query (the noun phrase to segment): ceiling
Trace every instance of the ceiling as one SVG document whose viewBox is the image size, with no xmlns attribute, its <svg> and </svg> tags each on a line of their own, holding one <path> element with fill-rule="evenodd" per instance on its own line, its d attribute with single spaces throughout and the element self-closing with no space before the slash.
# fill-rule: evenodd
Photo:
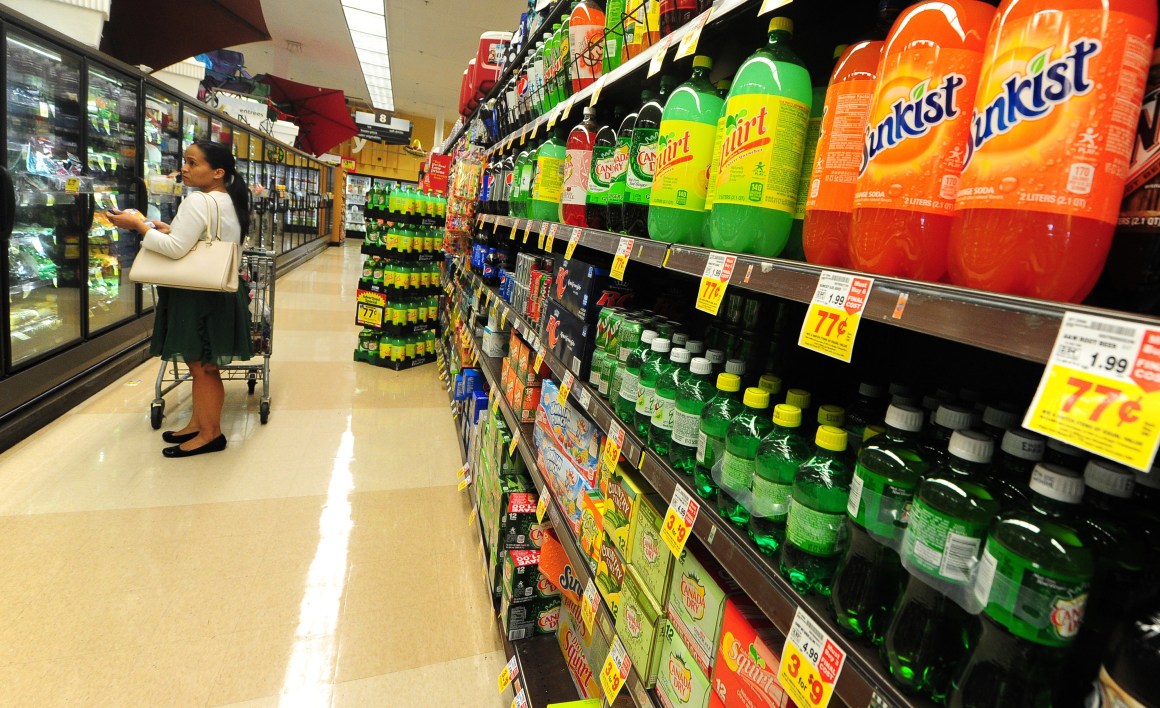
<svg viewBox="0 0 1160 708">
<path fill-rule="evenodd" d="M 480 34 L 486 31 L 513 31 L 527 5 L 524 0 L 385 0 L 395 112 L 437 119 L 442 116 L 450 125 L 457 115 L 461 77 L 469 59 L 474 56 Z M 353 100 L 369 103 L 366 87 L 339 0 L 262 0 L 263 11 L 273 40 L 230 47 L 245 54 L 246 70 L 251 74 L 270 73 L 304 83 L 342 90 Z M 302 46 L 289 49 L 287 42 L 297 42 Z"/>
</svg>

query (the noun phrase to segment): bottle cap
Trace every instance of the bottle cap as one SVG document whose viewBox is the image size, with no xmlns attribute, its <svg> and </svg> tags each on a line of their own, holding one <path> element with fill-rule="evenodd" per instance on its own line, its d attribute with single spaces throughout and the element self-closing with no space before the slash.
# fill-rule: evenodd
<svg viewBox="0 0 1160 708">
<path fill-rule="evenodd" d="M 699 375 L 709 375 L 712 371 L 712 365 L 708 359 L 703 357 L 696 357 L 691 359 L 690 366 L 691 373 Z"/>
<path fill-rule="evenodd" d="M 670 355 L 670 361 L 679 364 L 688 364 L 691 359 L 690 353 L 685 348 L 678 347 L 671 350 Z"/>
<path fill-rule="evenodd" d="M 767 391 L 772 394 L 777 394 L 781 392 L 782 386 L 782 380 L 777 376 L 771 373 L 765 373 L 767 374 L 762 374 L 759 380 L 758 387 Z"/>
<path fill-rule="evenodd" d="M 661 337 L 655 337 L 650 344 L 651 351 L 661 353 L 666 353 L 670 351 L 672 345 L 669 339 Z"/>
<path fill-rule="evenodd" d="M 651 343 L 657 336 L 657 331 L 647 329 L 642 332 L 641 336 L 641 340 L 642 344 L 651 345 Z"/>
<path fill-rule="evenodd" d="M 671 338 L 672 344 L 679 347 L 684 347 L 687 342 L 688 342 L 689 338 L 688 334 L 683 332 L 674 332 Z"/>
<path fill-rule="evenodd" d="M 1038 462 L 1043 459 L 1045 448 L 1045 440 L 1042 436 L 1020 428 L 1011 428 L 1004 434 L 1001 445 L 1002 452 L 1017 458 L 1034 462 Z"/>
<path fill-rule="evenodd" d="M 985 408 L 982 417 L 983 422 L 988 425 L 1003 430 L 1007 430 L 1016 425 L 1019 419 L 1019 413 L 1011 404 L 1001 403 L 1000 404 L 990 405 Z"/>
<path fill-rule="evenodd" d="M 1086 458 L 1087 454 L 1085 451 L 1057 440 L 1049 438 L 1046 442 L 1046 448 L 1056 452 L 1071 457 Z"/>
<path fill-rule="evenodd" d="M 583 110 L 583 115 L 585 119 L 590 119 L 594 118 L 595 114 L 595 109 L 591 107 L 585 107 Z"/>
<path fill-rule="evenodd" d="M 849 46 L 846 44 L 839 44 L 835 46 L 833 57 L 834 59 L 838 59 L 845 51 Z"/>
<path fill-rule="evenodd" d="M 912 398 L 917 398 L 917 391 L 911 386 L 903 382 L 894 381 L 889 384 L 888 392 L 892 396 L 900 395 Z"/>
<path fill-rule="evenodd" d="M 1043 463 L 1039 463 L 1033 470 L 1029 486 L 1033 492 L 1057 501 L 1070 504 L 1080 504 L 1083 498 L 1084 482 L 1078 473 L 1064 467 Z"/>
<path fill-rule="evenodd" d="M 684 346 L 693 356 L 700 356 L 704 351 L 704 343 L 700 340 L 688 340 Z"/>
<path fill-rule="evenodd" d="M 1120 465 L 1101 459 L 1092 459 L 1086 466 L 1083 477 L 1085 485 L 1096 491 L 1115 497 L 1125 499 L 1131 498 L 1135 485 L 1135 479 L 1132 471 Z"/>
<path fill-rule="evenodd" d="M 934 420 L 935 424 L 953 431 L 964 430 L 969 428 L 971 423 L 971 410 L 965 407 L 945 404 L 939 406 L 935 414 Z"/>
<path fill-rule="evenodd" d="M 886 425 L 891 427 L 909 432 L 920 432 L 923 422 L 923 412 L 915 406 L 902 404 L 891 404 L 887 410 L 885 418 Z"/>
<path fill-rule="evenodd" d="M 769 392 L 760 388 L 750 387 L 745 390 L 743 401 L 744 405 L 751 408 L 760 409 L 766 409 L 769 405 L 770 400 Z"/>
<path fill-rule="evenodd" d="M 801 423 L 801 410 L 794 406 L 786 404 L 779 404 L 774 407 L 773 418 L 773 422 L 777 425 L 784 427 L 795 428 L 800 427 Z"/>
<path fill-rule="evenodd" d="M 711 69 L 713 66 L 713 61 L 711 57 L 703 55 L 698 55 L 694 57 L 693 64 L 693 68 L 707 68 Z"/>
<path fill-rule="evenodd" d="M 718 349 L 710 349 L 705 352 L 705 357 L 711 364 L 716 365 L 723 364 L 725 361 L 725 355 L 723 351 Z"/>
<path fill-rule="evenodd" d="M 787 17 L 775 17 L 770 20 L 768 30 L 769 32 L 778 31 L 783 31 L 793 34 L 793 21 Z"/>
<path fill-rule="evenodd" d="M 842 407 L 831 404 L 819 406 L 817 419 L 818 425 L 840 427 L 845 423 L 845 411 Z"/>
<path fill-rule="evenodd" d="M 879 425 L 868 425 L 864 430 L 862 438 L 863 444 L 877 435 L 884 434 L 886 431 L 886 427 Z"/>
<path fill-rule="evenodd" d="M 863 382 L 859 384 L 858 391 L 858 395 L 874 399 L 882 398 L 884 392 L 882 386 L 871 382 Z"/>
<path fill-rule="evenodd" d="M 924 410 L 931 412 L 933 421 L 933 413 L 936 411 L 940 404 L 938 397 L 934 395 L 929 394 L 922 397 L 921 405 Z"/>
<path fill-rule="evenodd" d="M 1154 467 L 1148 472 L 1135 471 L 1135 483 L 1140 486 L 1151 489 L 1160 490 L 1160 467 Z"/>
<path fill-rule="evenodd" d="M 740 390 L 741 379 L 739 375 L 731 373 L 722 373 L 718 375 L 717 384 L 717 388 L 722 391 L 729 392 L 736 392 Z"/>
<path fill-rule="evenodd" d="M 719 90 L 728 90 L 731 86 L 732 82 L 727 79 L 723 79 L 715 83 L 715 88 Z"/>
<path fill-rule="evenodd" d="M 818 447 L 835 452 L 841 452 L 846 450 L 847 446 L 847 433 L 843 430 L 839 428 L 831 426 L 820 426 L 817 431 L 815 441 Z"/>
<path fill-rule="evenodd" d="M 992 459 L 994 444 L 990 437 L 977 431 L 957 430 L 952 435 L 948 447 L 948 452 L 954 456 L 972 463 L 989 463 Z"/>
<path fill-rule="evenodd" d="M 745 374 L 746 366 L 744 360 L 740 359 L 729 359 L 726 363 L 725 368 L 726 372 L 737 375 L 739 377 Z"/>
<path fill-rule="evenodd" d="M 915 397 L 900 393 L 892 395 L 891 400 L 891 405 L 897 405 L 908 406 L 921 409 L 921 400 Z"/>
<path fill-rule="evenodd" d="M 787 392 L 786 403 L 797 407 L 803 410 L 811 408 L 811 393 L 803 389 L 791 389 Z"/>
</svg>

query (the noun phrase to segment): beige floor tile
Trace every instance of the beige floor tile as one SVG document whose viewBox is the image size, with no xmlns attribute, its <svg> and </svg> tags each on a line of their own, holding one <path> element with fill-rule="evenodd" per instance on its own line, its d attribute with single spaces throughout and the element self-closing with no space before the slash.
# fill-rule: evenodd
<svg viewBox="0 0 1160 708">
<path fill-rule="evenodd" d="M 507 659 L 502 652 L 497 651 L 369 678 L 338 683 L 335 687 L 333 705 L 337 708 L 359 708 L 372 705 L 381 708 L 412 708 L 421 704 L 416 702 L 415 687 L 424 686 L 424 705 L 438 706 L 448 708 L 477 708 L 509 705 L 511 698 L 494 693 L 494 683 Z M 481 688 L 493 683 L 491 692 L 483 692 Z"/>
<path fill-rule="evenodd" d="M 337 639 L 334 635 L 298 636 L 294 627 L 263 627 L 225 635 L 221 666 L 209 695 L 208 704 L 214 706 L 263 698 L 281 694 L 284 688 L 298 688 L 329 685 L 333 680 L 334 660 Z"/>
</svg>

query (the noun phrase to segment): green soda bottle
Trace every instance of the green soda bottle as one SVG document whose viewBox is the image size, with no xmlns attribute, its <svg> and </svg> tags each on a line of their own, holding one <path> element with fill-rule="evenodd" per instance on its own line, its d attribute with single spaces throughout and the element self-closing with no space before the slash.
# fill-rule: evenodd
<svg viewBox="0 0 1160 708">
<path fill-rule="evenodd" d="M 528 204 L 527 217 L 558 222 L 560 205 L 563 194 L 563 168 L 567 150 L 559 135 L 560 128 L 558 128 L 544 141 L 536 151 L 534 159 L 534 170 Z"/>
<path fill-rule="evenodd" d="M 616 142 L 613 153 L 613 164 L 616 168 L 612 172 L 608 195 L 607 213 L 608 221 L 606 228 L 610 231 L 621 232 L 625 231 L 623 208 L 627 186 L 628 167 L 631 154 L 632 138 L 640 111 L 634 111 L 624 117 L 618 129 Z M 647 104 L 655 95 L 652 91 L 646 89 L 641 92 L 641 105 Z"/>
<path fill-rule="evenodd" d="M 749 535 L 761 553 L 773 558 L 785 540 L 785 529 L 794 482 L 798 470 L 811 456 L 811 447 L 808 441 L 800 435 L 801 410 L 787 404 L 779 404 L 774 407 L 773 420 L 774 428 L 759 444 L 756 456 L 756 466 L 753 484 L 753 507 L 748 529 Z"/>
<path fill-rule="evenodd" d="M 364 259 L 360 280 L 368 282 L 372 281 L 375 260 L 374 257 L 369 256 Z"/>
<path fill-rule="evenodd" d="M 983 412 L 981 430 L 991 436 L 996 445 L 1000 445 L 1006 432 L 1012 428 L 1018 426 L 1022 419 L 1021 412 L 1011 404 L 999 403 L 986 406 Z"/>
<path fill-rule="evenodd" d="M 957 430 L 952 436 L 946 461 L 918 487 L 900 552 L 903 564 L 911 575 L 887 631 L 883 645 L 888 671 L 899 687 L 942 703 L 950 690 L 951 680 L 957 675 L 979 635 L 979 621 L 964 608 L 971 606 L 970 578 L 990 526 L 1000 509 L 1000 500 L 989 484 L 990 464 L 994 443 L 983 433 Z"/>
<path fill-rule="evenodd" d="M 789 47 L 793 29 L 792 20 L 776 16 L 770 22 L 767 46 L 759 49 L 742 64 L 735 75 L 725 106 L 725 131 L 719 161 L 716 192 L 710 222 L 710 240 L 714 249 L 773 257 L 781 253 L 787 241 L 797 202 L 797 187 L 812 100 L 811 80 L 804 63 Z"/>
<path fill-rule="evenodd" d="M 725 134 L 724 126 L 726 117 L 723 104 L 716 126 L 714 145 L 712 150 L 708 178 L 705 205 L 705 212 L 702 227 L 701 245 L 708 248 L 712 247 L 710 236 L 710 218 L 715 199 L 721 149 Z M 728 79 L 719 81 L 715 85 L 716 93 L 723 101 L 727 98 L 732 82 Z"/>
<path fill-rule="evenodd" d="M 954 432 L 969 429 L 971 425 L 971 409 L 964 406 L 943 404 L 938 407 L 933 416 L 929 432 L 920 442 L 920 448 L 924 458 L 933 465 L 940 465 L 947 461 L 948 448 L 950 440 Z"/>
<path fill-rule="evenodd" d="M 1068 651 L 1079 634 L 1093 572 L 1092 550 L 1076 527 L 1085 486 L 1076 471 L 1043 463 L 1032 472 L 1030 508 L 1003 515 L 989 532 L 972 593 L 983 609 L 982 635 L 963 670 L 956 675 L 950 706 L 976 708 L 1011 705 L 1043 707 L 1080 703 L 1081 694 L 1061 695 L 1060 677 Z"/>
<path fill-rule="evenodd" d="M 713 477 L 713 469 L 724 456 L 727 432 L 731 422 L 744 408 L 741 398 L 741 375 L 733 373 L 726 372 L 717 375 L 717 395 L 703 408 L 698 435 L 694 484 L 698 495 L 707 500 L 716 500 L 718 487 Z"/>
<path fill-rule="evenodd" d="M 659 336 L 652 340 L 649 351 L 643 357 L 637 389 L 637 400 L 635 408 L 634 423 L 637 434 L 643 439 L 647 438 L 652 419 L 657 382 L 669 367 L 668 357 L 671 350 L 671 339 Z"/>
<path fill-rule="evenodd" d="M 690 374 L 680 386 L 676 395 L 674 417 L 669 449 L 669 460 L 674 468 L 686 475 L 692 476 L 696 465 L 698 440 L 702 413 L 716 392 L 710 381 L 712 366 L 707 358 L 697 357 L 690 361 Z"/>
<path fill-rule="evenodd" d="M 818 408 L 816 419 L 816 424 L 815 431 L 822 426 L 830 426 L 844 429 L 846 417 L 845 409 L 839 406 L 832 404 L 824 404 Z M 849 446 L 849 436 L 847 442 Z"/>
<path fill-rule="evenodd" d="M 831 584 L 836 568 L 848 541 L 845 515 L 853 472 L 846 457 L 847 439 L 845 431 L 838 427 L 824 426 L 817 430 L 814 455 L 800 467 L 795 477 L 786 524 L 786 536 L 780 550 L 779 570 L 799 593 L 815 593 L 827 596 L 831 594 Z"/>
<path fill-rule="evenodd" d="M 923 412 L 919 407 L 892 404 L 886 411 L 886 432 L 865 443 L 858 453 L 847 509 L 851 542 L 835 573 L 831 600 L 839 628 L 852 636 L 865 639 L 874 645 L 881 645 L 897 599 L 904 589 L 907 576 L 898 554 L 913 497 L 929 467 L 917 449 L 923 423 Z"/>
<path fill-rule="evenodd" d="M 716 94 L 708 76 L 714 63 L 710 57 L 698 55 L 693 59 L 693 73 L 689 80 L 675 89 L 664 106 L 658 133 L 655 173 L 653 179 L 647 221 L 649 234 L 652 239 L 673 243 L 701 245 L 704 228 L 704 209 L 713 144 L 716 136 L 716 127 L 725 103 Z"/>
<path fill-rule="evenodd" d="M 996 461 L 995 470 L 995 479 L 1007 486 L 1014 486 L 1025 492 L 1032 473 L 1036 465 L 1043 460 L 1046 447 L 1044 436 L 1020 428 L 1012 428 L 1004 434 Z"/>
<path fill-rule="evenodd" d="M 848 406 L 846 428 L 852 446 L 860 446 L 866 426 L 882 423 L 888 401 L 885 398 L 886 391 L 881 385 L 870 382 L 860 382 L 856 399 Z"/>
<path fill-rule="evenodd" d="M 533 180 L 535 168 L 535 149 L 530 145 L 526 148 L 522 149 L 518 156 L 514 167 L 518 180 L 514 185 L 511 200 L 514 211 L 513 216 L 522 217 L 528 216 L 528 206 Z"/>
<path fill-rule="evenodd" d="M 769 392 L 759 388 L 747 388 L 743 398 L 744 409 L 730 424 L 727 431 L 725 451 L 719 480 L 721 491 L 718 495 L 718 511 L 738 528 L 746 529 L 750 519 L 749 509 L 756 470 L 756 456 L 759 443 L 773 430 L 773 423 L 763 412 L 769 408 Z"/>
<path fill-rule="evenodd" d="M 376 256 L 373 261 L 371 281 L 373 285 L 382 287 L 384 283 L 384 268 L 386 265 L 386 261 Z"/>
<path fill-rule="evenodd" d="M 639 391 L 641 370 L 646 356 L 651 350 L 651 344 L 657 337 L 657 333 L 653 330 L 649 329 L 642 332 L 639 345 L 628 354 L 623 365 L 618 368 L 616 381 L 620 382 L 614 410 L 618 418 L 622 423 L 631 427 L 635 425 L 636 409 Z"/>
<path fill-rule="evenodd" d="M 1046 447 L 1044 457 L 1045 462 L 1082 473 L 1090 457 L 1088 453 L 1081 449 L 1050 438 L 1046 442 Z"/>
<path fill-rule="evenodd" d="M 618 400 L 623 371 L 628 357 L 640 344 L 644 327 L 642 321 L 638 317 L 631 315 L 626 315 L 618 328 L 615 342 L 610 341 L 606 359 L 605 369 L 602 373 L 602 379 L 607 385 L 607 390 L 602 392 L 614 409 Z"/>
<path fill-rule="evenodd" d="M 659 96 L 645 103 L 638 112 L 633 131 L 626 180 L 625 198 L 622 207 L 625 232 L 634 237 L 647 237 L 649 203 L 655 174 L 659 129 L 665 103 L 670 92 L 679 82 L 674 76 L 665 75 L 661 77 Z"/>
<path fill-rule="evenodd" d="M 691 357 L 687 349 L 680 346 L 671 350 L 668 362 L 663 367 L 657 380 L 653 402 L 653 412 L 648 433 L 648 446 L 661 457 L 669 455 L 672 433 L 675 423 L 676 399 L 681 383 L 687 375 Z"/>
<path fill-rule="evenodd" d="M 603 73 L 607 74 L 621 65 L 622 61 L 622 50 L 624 43 L 624 34 L 623 23 L 626 0 L 608 0 L 605 4 L 605 46 L 603 58 Z"/>
</svg>

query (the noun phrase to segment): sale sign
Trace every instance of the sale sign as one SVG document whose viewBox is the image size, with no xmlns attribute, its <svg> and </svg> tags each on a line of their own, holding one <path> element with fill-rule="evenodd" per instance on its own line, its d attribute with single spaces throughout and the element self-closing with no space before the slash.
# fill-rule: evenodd
<svg viewBox="0 0 1160 708">
<path fill-rule="evenodd" d="M 874 279 L 851 274 L 822 271 L 799 337 L 799 346 L 850 363 L 853 346 L 862 313 L 868 300 Z"/>
</svg>

